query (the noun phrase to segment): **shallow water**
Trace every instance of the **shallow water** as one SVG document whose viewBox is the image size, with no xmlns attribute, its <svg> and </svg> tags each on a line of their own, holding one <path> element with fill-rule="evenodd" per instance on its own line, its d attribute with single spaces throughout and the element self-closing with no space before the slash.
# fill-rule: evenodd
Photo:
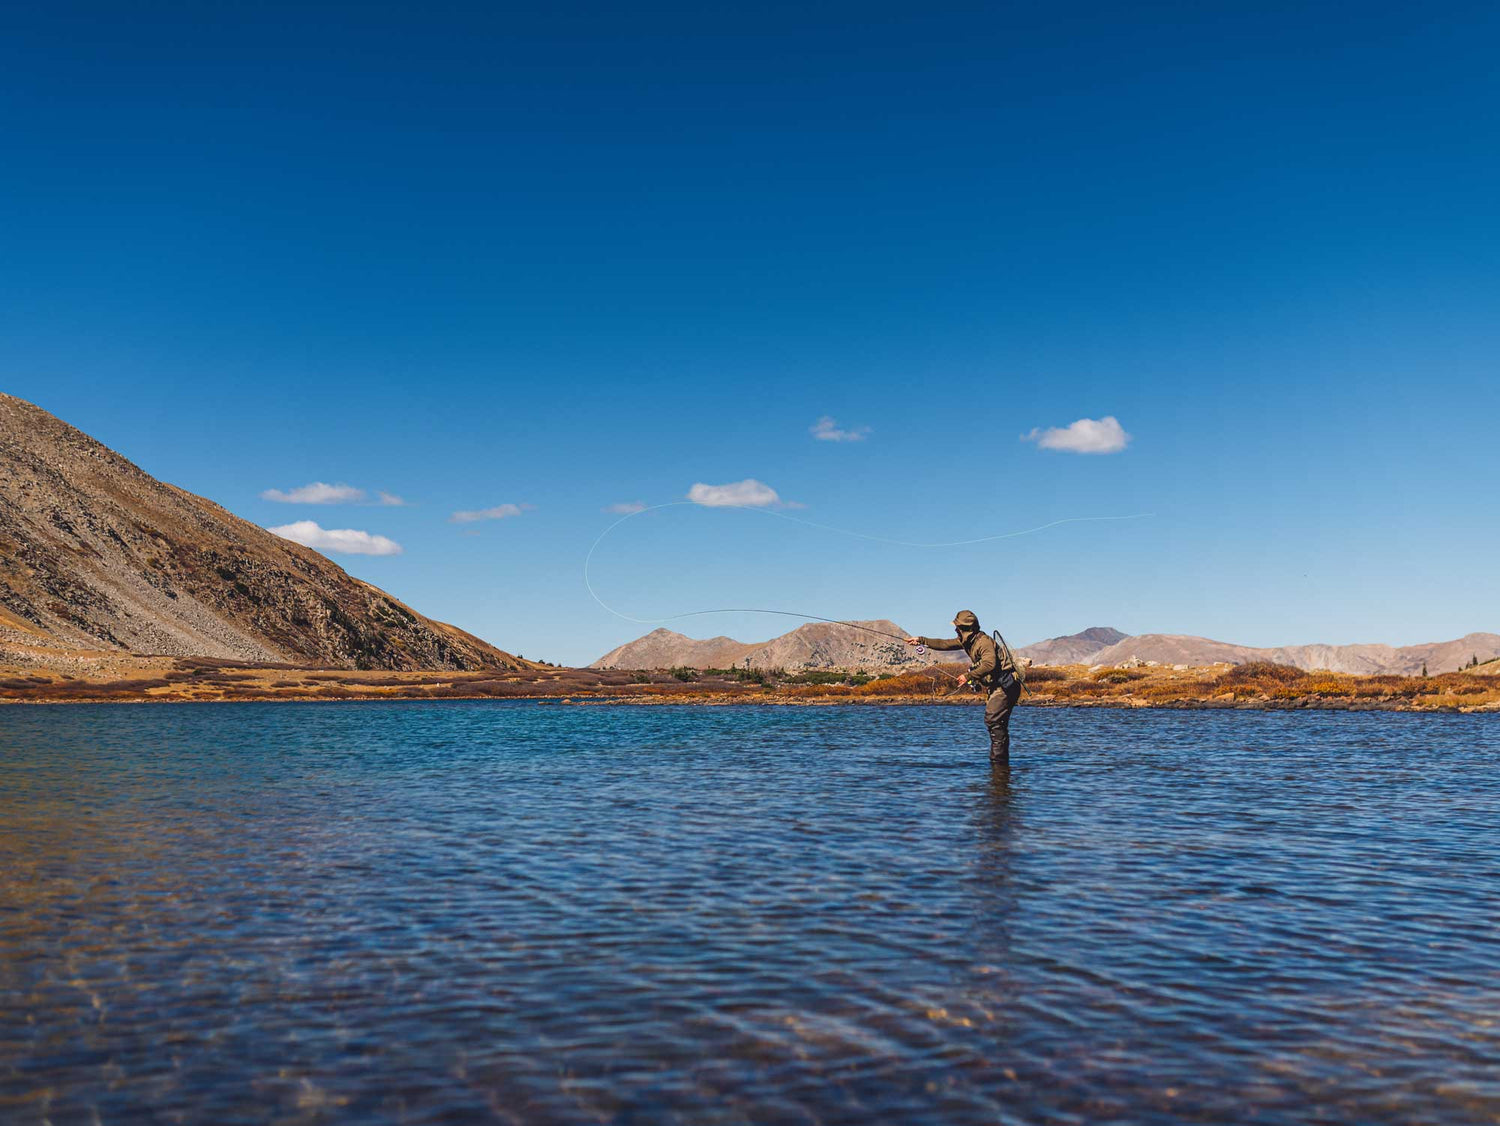
<svg viewBox="0 0 1500 1126">
<path fill-rule="evenodd" d="M 440 704 L 88 706 L 0 709 L 0 1120 L 8 1122 L 1089 1122 L 1492 1122 L 1500 1118 L 1500 724 L 1495 717 L 1020 709 L 1009 779 L 990 775 L 978 710 L 949 708 L 649 708 L 446 702 Z"/>
</svg>

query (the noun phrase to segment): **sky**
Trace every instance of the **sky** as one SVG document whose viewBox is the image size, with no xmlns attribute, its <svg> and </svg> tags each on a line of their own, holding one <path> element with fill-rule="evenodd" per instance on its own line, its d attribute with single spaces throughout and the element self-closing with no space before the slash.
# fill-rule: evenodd
<svg viewBox="0 0 1500 1126">
<path fill-rule="evenodd" d="M 625 506 L 678 503 L 629 516 L 596 545 L 589 580 L 609 607 L 639 620 L 723 607 L 776 608 L 937 633 L 964 607 L 1018 644 L 1099 625 L 1263 644 L 1429 641 L 1499 628 L 1500 292 L 1499 8 L 1491 4 L 574 4 L 72 4 L 61 0 L 0 15 L 0 389 L 42 405 L 162 478 L 315 544 L 356 576 L 525 657 L 583 664 L 653 627 L 616 617 L 585 589 L 583 561 Z M 794 623 L 748 614 L 668 622 L 690 635 L 768 639 Z M 947 544 L 1059 522 L 1045 531 L 958 548 L 916 548 L 864 538 Z"/>
</svg>

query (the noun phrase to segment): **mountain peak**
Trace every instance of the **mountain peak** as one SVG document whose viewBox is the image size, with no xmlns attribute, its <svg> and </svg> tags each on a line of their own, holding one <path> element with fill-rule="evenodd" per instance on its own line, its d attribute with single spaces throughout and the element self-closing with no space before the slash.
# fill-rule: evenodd
<svg viewBox="0 0 1500 1126">
<path fill-rule="evenodd" d="M 1078 633 L 1052 638 L 1016 649 L 1017 656 L 1027 657 L 1037 664 L 1070 664 L 1086 662 L 1098 652 L 1127 638 L 1126 634 L 1112 627 L 1090 627 Z"/>
<path fill-rule="evenodd" d="M 723 668 L 748 665 L 754 668 L 816 669 L 827 668 L 878 670 L 921 667 L 931 662 L 931 657 L 918 656 L 901 642 L 906 632 L 890 620 L 877 619 L 840 622 L 808 622 L 769 641 L 751 644 L 723 636 L 700 641 L 659 629 L 617 648 L 594 662 L 592 668 L 665 668 L 672 667 Z"/>
</svg>

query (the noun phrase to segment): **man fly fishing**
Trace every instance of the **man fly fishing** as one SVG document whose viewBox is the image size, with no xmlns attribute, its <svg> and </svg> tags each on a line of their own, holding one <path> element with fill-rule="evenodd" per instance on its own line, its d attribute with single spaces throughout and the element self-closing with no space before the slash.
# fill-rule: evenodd
<svg viewBox="0 0 1500 1126">
<path fill-rule="evenodd" d="M 925 637 L 906 637 L 905 644 L 941 651 L 963 650 L 971 660 L 968 672 L 959 677 L 959 687 L 970 685 L 988 694 L 985 710 L 985 722 L 990 734 L 990 758 L 992 766 L 1009 766 L 1009 718 L 1022 690 L 1020 672 L 1008 648 L 1000 637 L 992 638 L 981 630 L 977 616 L 970 610 L 961 610 L 952 621 L 958 635 L 950 640 Z"/>
</svg>

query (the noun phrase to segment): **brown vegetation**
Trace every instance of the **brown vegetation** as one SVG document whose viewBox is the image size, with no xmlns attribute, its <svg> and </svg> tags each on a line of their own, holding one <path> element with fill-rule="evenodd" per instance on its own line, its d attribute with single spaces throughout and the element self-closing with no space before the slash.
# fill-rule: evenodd
<svg viewBox="0 0 1500 1126">
<path fill-rule="evenodd" d="M 584 702 L 608 700 L 644 704 L 685 703 L 843 704 L 847 705 L 932 704 L 963 706 L 980 703 L 979 694 L 955 689 L 958 664 L 874 678 L 862 673 L 707 670 L 686 681 L 673 670 L 601 670 L 546 667 L 511 671 L 356 671 L 278 664 L 261 665 L 194 658 L 110 658 L 70 665 L 68 670 L 0 666 L 0 702 L 138 702 L 153 701 L 543 699 Z M 1428 677 L 1389 675 L 1364 676 L 1304 671 L 1283 665 L 1256 663 L 1177 670 L 1158 667 L 1087 669 L 1080 666 L 1035 668 L 1029 672 L 1024 705 L 1195 708 L 1314 708 L 1416 710 L 1500 711 L 1500 678 L 1468 671 Z"/>
</svg>

